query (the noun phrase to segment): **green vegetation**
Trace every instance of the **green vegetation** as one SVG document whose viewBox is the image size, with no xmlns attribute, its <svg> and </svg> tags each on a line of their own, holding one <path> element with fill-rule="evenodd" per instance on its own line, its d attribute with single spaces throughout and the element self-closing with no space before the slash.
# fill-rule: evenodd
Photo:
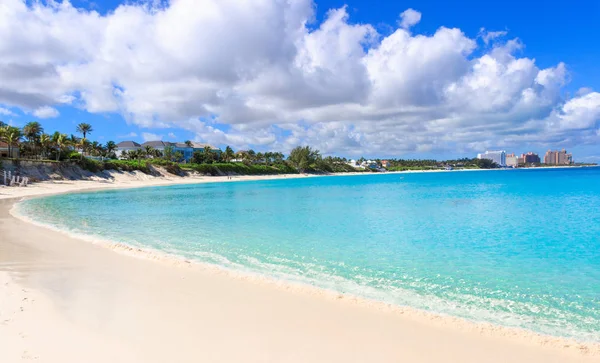
<svg viewBox="0 0 600 363">
<path fill-rule="evenodd" d="M 247 164 L 240 162 L 235 162 L 233 163 L 194 164 L 196 163 L 188 164 L 180 164 L 181 168 L 185 170 L 193 170 L 203 174 L 207 174 L 215 176 L 220 175 L 229 175 L 233 174 L 238 175 L 261 175 L 284 174 L 292 174 L 298 172 L 285 163 L 269 165 L 259 164 L 254 165 L 252 164 Z"/>
<path fill-rule="evenodd" d="M 22 129 L 8 125 L 0 121 L 0 140 L 7 144 L 9 157 L 32 160 L 41 160 L 71 164 L 75 163 L 87 170 L 94 172 L 106 170 L 140 171 L 146 173 L 152 173 L 152 165 L 161 166 L 171 173 L 180 175 L 184 170 L 213 175 L 262 175 L 290 173 L 326 173 L 371 172 L 381 171 L 383 164 L 388 171 L 431 170 L 448 168 L 459 169 L 489 169 L 498 167 L 494 162 L 484 159 L 461 159 L 444 161 L 391 159 L 385 162 L 376 158 L 368 168 L 358 169 L 350 165 L 348 159 L 337 157 L 323 157 L 319 151 L 309 146 L 299 146 L 293 149 L 287 159 L 282 152 L 256 152 L 252 150 L 241 150 L 236 152 L 228 145 L 224 151 L 207 146 L 201 149 L 196 149 L 190 160 L 184 160 L 184 155 L 172 146 L 168 146 L 162 151 L 149 146 L 135 150 L 121 152 L 117 160 L 118 147 L 114 141 L 108 141 L 105 145 L 87 139 L 94 131 L 92 125 L 85 123 L 79 123 L 74 130 L 83 137 L 59 133 L 47 134 L 39 122 L 29 122 Z M 188 140 L 185 145 L 191 148 L 194 143 Z M 367 160 L 360 158 L 358 164 Z M 594 164 L 575 164 L 584 166 Z"/>
<path fill-rule="evenodd" d="M 433 160 L 418 160 L 390 159 L 388 170 L 393 171 L 422 170 L 428 170 L 443 169 L 447 167 L 451 167 L 454 169 L 491 169 L 499 167 L 493 161 L 486 159 L 481 159 L 473 158 L 475 159 L 465 158 L 461 159 L 441 161 Z"/>
</svg>

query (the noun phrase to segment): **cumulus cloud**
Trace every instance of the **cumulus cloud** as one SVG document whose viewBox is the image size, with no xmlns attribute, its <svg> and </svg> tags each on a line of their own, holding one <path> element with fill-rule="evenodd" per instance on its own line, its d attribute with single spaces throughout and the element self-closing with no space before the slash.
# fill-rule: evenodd
<svg viewBox="0 0 600 363">
<path fill-rule="evenodd" d="M 420 21 L 422 14 L 410 8 L 401 14 L 397 29 L 387 35 L 379 34 L 373 25 L 353 23 L 345 7 L 328 11 L 324 20 L 316 24 L 313 0 L 267 0 L 242 2 L 235 0 L 180 0 L 168 2 L 132 2 L 121 5 L 108 14 L 74 8 L 68 1 L 29 2 L 22 0 L 3 0 L 0 16 L 0 107 L 34 112 L 57 105 L 69 105 L 94 113 L 120 113 L 129 124 L 155 129 L 182 128 L 195 134 L 195 139 L 221 145 L 288 150 L 298 144 L 311 144 L 328 153 L 402 156 L 405 152 L 473 153 L 489 147 L 518 147 L 560 142 L 562 146 L 599 142 L 598 124 L 600 105 L 593 89 L 587 89 L 566 100 L 562 95 L 569 78 L 567 65 L 561 63 L 541 69 L 532 58 L 520 56 L 524 45 L 517 39 L 506 39 L 506 31 L 484 31 L 472 38 L 457 28 L 441 27 L 431 34 L 413 34 L 409 29 Z M 144 140 L 161 139 L 161 135 L 143 133 Z M 478 45 L 477 38 L 481 37 L 485 45 Z M 26 27 L 28 31 L 14 31 Z"/>
<path fill-rule="evenodd" d="M 408 29 L 413 26 L 420 22 L 422 14 L 419 12 L 411 8 L 409 8 L 400 14 L 400 19 L 399 24 L 401 28 Z"/>
<path fill-rule="evenodd" d="M 59 116 L 59 111 L 52 107 L 48 106 L 43 106 L 39 108 L 38 108 L 33 111 L 33 115 L 38 118 L 44 119 L 51 118 L 55 118 Z"/>
<path fill-rule="evenodd" d="M 490 43 L 496 39 L 499 38 L 505 37 L 508 33 L 507 31 L 488 31 L 484 28 L 481 28 L 479 34 L 482 39 L 486 45 Z"/>
<path fill-rule="evenodd" d="M 13 112 L 6 108 L 0 107 L 0 115 L 12 116 L 16 115 Z"/>
<path fill-rule="evenodd" d="M 159 141 L 163 139 L 163 135 L 159 135 L 154 133 L 143 132 L 141 135 L 143 140 L 146 142 L 147 141 Z"/>
</svg>

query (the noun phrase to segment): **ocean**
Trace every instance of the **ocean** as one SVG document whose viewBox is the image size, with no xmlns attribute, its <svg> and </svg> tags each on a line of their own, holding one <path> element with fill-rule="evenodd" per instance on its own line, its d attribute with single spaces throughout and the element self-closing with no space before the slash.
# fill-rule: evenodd
<svg viewBox="0 0 600 363">
<path fill-rule="evenodd" d="M 166 253 L 243 272 L 248 272 L 425 311 L 590 342 L 600 342 L 600 168 L 569 168 L 496 171 L 419 173 L 324 177 L 183 185 L 60 195 L 24 201 L 17 206 L 17 212 L 42 223 L 73 233 Z"/>
</svg>

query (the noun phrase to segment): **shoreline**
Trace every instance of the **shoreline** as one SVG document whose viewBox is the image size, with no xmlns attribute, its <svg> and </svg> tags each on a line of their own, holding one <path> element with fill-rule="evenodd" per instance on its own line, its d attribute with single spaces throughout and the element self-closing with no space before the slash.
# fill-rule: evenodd
<svg viewBox="0 0 600 363">
<path fill-rule="evenodd" d="M 552 337 L 516 328 L 511 328 L 484 323 L 471 322 L 465 319 L 428 312 L 407 307 L 402 307 L 324 289 L 310 285 L 279 280 L 263 275 L 247 273 L 196 261 L 191 263 L 183 258 L 141 249 L 122 244 L 110 242 L 102 243 L 81 243 L 79 236 L 73 237 L 65 231 L 56 231 L 33 221 L 23 221 L 20 217 L 16 218 L 13 207 L 19 199 L 28 196 L 23 195 L 3 201 L 10 211 L 10 218 L 21 221 L 24 226 L 28 225 L 54 235 L 53 239 L 68 240 L 82 245 L 76 248 L 87 249 L 99 247 L 115 256 L 123 256 L 125 263 L 138 260 L 159 266 L 164 269 L 193 274 L 204 274 L 206 278 L 219 278 L 238 282 L 268 291 L 274 290 L 301 299 L 309 299 L 312 304 L 332 304 L 339 309 L 354 309 L 365 310 L 374 314 L 382 314 L 388 318 L 400 319 L 402 325 L 409 323 L 424 325 L 426 331 L 447 330 L 449 335 L 457 335 L 468 334 L 470 340 L 488 339 L 501 340 L 506 344 L 519 346 L 523 345 L 534 351 L 534 355 L 543 353 L 566 354 L 560 361 L 587 361 L 584 359 L 600 356 L 600 345 L 596 343 L 584 343 L 565 338 Z M 34 192 L 33 196 L 50 195 L 71 192 L 87 192 L 119 188 L 132 188 L 223 181 L 227 180 L 214 180 L 220 177 L 205 177 L 211 181 L 205 181 L 200 177 L 182 182 L 162 180 L 157 183 L 135 183 L 123 186 L 117 185 L 108 186 L 92 182 L 101 186 L 87 184 L 52 190 L 45 190 L 45 194 Z M 243 180 L 261 180 L 274 178 L 253 178 Z M 466 345 L 458 348 L 466 349 L 473 348 Z M 4 270 L 0 268 L 0 273 Z"/>
</svg>

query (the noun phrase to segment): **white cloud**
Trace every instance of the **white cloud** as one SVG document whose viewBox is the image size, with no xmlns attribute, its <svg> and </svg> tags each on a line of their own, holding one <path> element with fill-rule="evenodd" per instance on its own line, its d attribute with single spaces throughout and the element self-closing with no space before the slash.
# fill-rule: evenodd
<svg viewBox="0 0 600 363">
<path fill-rule="evenodd" d="M 174 133 L 170 132 L 172 133 L 168 133 L 168 137 L 172 139 L 176 139 L 177 137 Z"/>
<path fill-rule="evenodd" d="M 479 34 L 486 45 L 499 38 L 505 37 L 508 33 L 508 31 L 486 31 L 485 28 L 481 28 Z"/>
<path fill-rule="evenodd" d="M 400 18 L 399 25 L 401 28 L 408 29 L 413 26 L 420 22 L 422 14 L 419 12 L 411 8 L 409 8 L 400 14 Z"/>
<path fill-rule="evenodd" d="M 420 21 L 422 14 L 410 8 L 401 14 L 398 28 L 388 35 L 379 34 L 371 24 L 353 24 L 345 7 L 329 11 L 324 21 L 316 24 L 313 0 L 267 0 L 242 2 L 234 0 L 182 0 L 163 2 L 125 3 L 106 15 L 73 7 L 69 2 L 25 2 L 21 0 L 3 0 L 0 15 L 0 105 L 6 109 L 15 107 L 27 112 L 66 104 L 92 112 L 118 112 L 132 125 L 154 128 L 181 128 L 195 133 L 198 140 L 241 147 L 288 149 L 299 143 L 310 143 L 329 153 L 397 155 L 414 152 L 438 152 L 471 153 L 490 146 L 520 147 L 558 142 L 565 146 L 598 142 L 598 103 L 591 88 L 577 93 L 573 99 L 563 99 L 564 87 L 569 78 L 567 66 L 561 63 L 541 69 L 534 59 L 522 56 L 523 44 L 517 39 L 506 39 L 506 31 L 482 32 L 473 39 L 460 29 L 441 27 L 431 34 L 414 34 L 408 30 Z M 161 139 L 161 135 L 145 133 L 143 139 Z M 28 32 L 11 31 L 26 27 Z M 486 45 L 477 44 L 480 36 Z"/>
<path fill-rule="evenodd" d="M 163 136 L 163 135 L 154 134 L 154 133 L 143 132 L 141 135 L 143 140 L 146 142 L 147 141 L 158 141 L 162 140 Z"/>
<path fill-rule="evenodd" d="M 13 112 L 6 108 L 0 107 L 0 115 L 12 116 L 16 116 L 15 115 Z"/>
<path fill-rule="evenodd" d="M 55 118 L 59 116 L 59 111 L 52 107 L 48 106 L 43 106 L 39 108 L 38 108 L 33 111 L 33 115 L 37 117 L 38 118 L 44 119 L 49 118 Z"/>
<path fill-rule="evenodd" d="M 564 130 L 577 129 L 595 129 L 600 127 L 600 93 L 596 92 L 592 92 L 570 100 L 557 110 L 555 110 L 547 120 L 549 129 L 560 129 Z"/>
</svg>

